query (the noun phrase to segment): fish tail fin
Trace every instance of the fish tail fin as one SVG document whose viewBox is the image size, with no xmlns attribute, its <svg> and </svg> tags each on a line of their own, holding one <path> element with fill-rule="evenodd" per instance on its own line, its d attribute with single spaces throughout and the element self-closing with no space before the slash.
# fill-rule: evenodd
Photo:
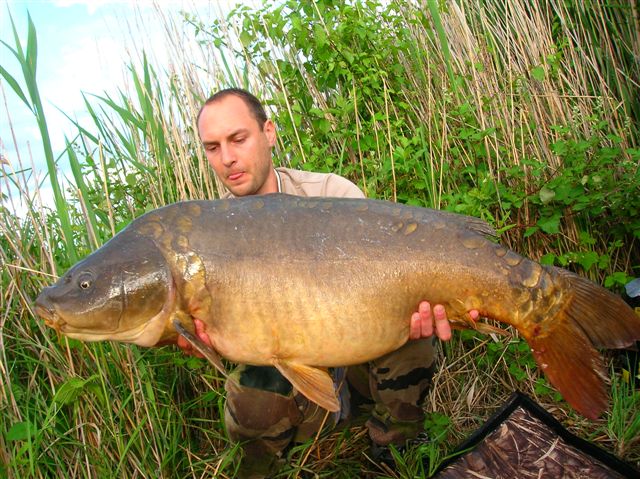
<svg viewBox="0 0 640 479">
<path fill-rule="evenodd" d="M 536 361 L 550 381 L 573 407 L 587 418 L 594 419 L 598 417 L 607 409 L 608 397 L 606 386 L 608 378 L 602 358 L 596 347 L 621 348 L 629 346 L 640 339 L 640 317 L 619 297 L 592 282 L 570 272 L 557 268 L 550 268 L 550 273 L 565 283 L 565 288 L 569 293 L 569 300 L 561 306 L 556 316 L 543 321 L 547 324 L 534 327 L 532 331 L 522 332 L 531 347 Z"/>
<path fill-rule="evenodd" d="M 636 341 L 640 340 L 640 318 L 630 306 L 619 296 L 582 277 L 563 269 L 553 268 L 554 272 L 567 281 L 575 294 L 566 309 L 569 315 L 585 333 L 595 347 L 617 349 L 631 346 Z"/>
<path fill-rule="evenodd" d="M 549 330 L 547 334 L 527 338 L 538 366 L 542 369 L 549 380 L 559 391 L 567 402 L 577 411 L 589 419 L 596 419 L 607 409 L 608 401 L 608 396 L 606 388 L 607 378 L 602 358 L 582 331 L 571 320 L 567 320 L 566 314 L 563 310 L 555 319 L 560 322 Z"/>
</svg>

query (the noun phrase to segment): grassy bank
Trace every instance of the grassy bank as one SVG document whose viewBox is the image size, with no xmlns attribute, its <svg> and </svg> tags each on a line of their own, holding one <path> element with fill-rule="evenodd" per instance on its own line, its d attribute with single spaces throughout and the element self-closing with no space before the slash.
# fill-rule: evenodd
<svg viewBox="0 0 640 479">
<path fill-rule="evenodd" d="M 86 108 L 93 119 L 92 127 L 77 125 L 77 133 L 61 156 L 53 152 L 35 76 L 35 25 L 15 25 L 28 32 L 26 44 L 0 45 L 21 68 L 20 78 L 1 71 L 6 93 L 20 97 L 32 111 L 42 139 L 34 153 L 47 161 L 34 189 L 31 155 L 24 151 L 3 166 L 0 181 L 18 191 L 28 210 L 24 218 L 1 206 L 0 377 L 0 472 L 12 477 L 233 477 L 236 449 L 226 441 L 221 420 L 222 380 L 203 360 L 186 357 L 173 348 L 145 349 L 114 344 L 86 344 L 58 337 L 34 316 L 32 302 L 40 289 L 143 212 L 180 199 L 217 197 L 219 190 L 198 142 L 194 118 L 203 99 L 219 88 L 235 85 L 251 89 L 267 102 L 279 128 L 278 163 L 299 168 L 337 172 L 357 182 L 369 196 L 449 210 L 481 217 L 498 227 L 502 243 L 536 260 L 569 268 L 617 292 L 632 277 L 640 276 L 640 186 L 638 18 L 636 1 L 623 5 L 586 2 L 584 7 L 567 7 L 564 2 L 495 1 L 447 2 L 446 8 L 432 0 L 420 5 L 402 2 L 285 2 L 255 10 L 242 7 L 211 22 L 186 15 L 194 42 L 177 42 L 179 19 L 156 14 L 165 27 L 172 65 L 155 65 L 150 52 L 130 64 L 130 88 L 116 95 L 87 96 Z M 640 464 L 639 375 L 620 355 L 609 354 L 613 407 L 601 420 L 589 421 L 573 413 L 537 370 L 525 342 L 516 336 L 501 338 L 464 332 L 444 346 L 428 407 L 427 428 L 434 442 L 408 452 L 391 472 L 368 461 L 366 432 L 357 424 L 291 450 L 283 478 L 310 475 L 355 477 L 363 470 L 374 476 L 417 477 L 430 475 L 422 460 L 429 457 L 432 470 L 464 437 L 483 422 L 516 388 L 530 394 L 574 432 L 632 463 Z M 50 207 L 41 206 L 41 191 L 50 185 L 56 202 Z M 61 187 L 60 170 L 68 171 L 70 188 Z"/>
</svg>

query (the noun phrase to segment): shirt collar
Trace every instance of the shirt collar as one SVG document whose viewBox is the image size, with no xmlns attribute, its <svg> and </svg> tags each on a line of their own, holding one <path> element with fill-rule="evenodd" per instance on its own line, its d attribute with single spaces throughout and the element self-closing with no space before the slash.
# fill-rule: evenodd
<svg viewBox="0 0 640 479">
<path fill-rule="evenodd" d="M 274 168 L 274 170 L 277 180 L 277 187 L 278 193 L 282 193 L 282 183 L 280 175 L 278 171 Z"/>
</svg>

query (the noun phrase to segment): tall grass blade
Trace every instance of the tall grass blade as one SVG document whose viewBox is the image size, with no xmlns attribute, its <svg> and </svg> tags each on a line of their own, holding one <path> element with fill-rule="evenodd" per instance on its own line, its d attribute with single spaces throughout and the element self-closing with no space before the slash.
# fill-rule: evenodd
<svg viewBox="0 0 640 479">
<path fill-rule="evenodd" d="M 87 226 L 87 235 L 88 233 L 87 243 L 92 245 L 93 249 L 97 249 L 101 245 L 102 241 L 98 242 L 96 235 L 99 230 L 97 220 L 98 219 L 91 202 L 84 201 L 90 197 L 90 195 L 84 179 L 82 168 L 72 144 L 66 138 L 66 149 L 71 169 L 83 208 L 84 215 Z"/>
<path fill-rule="evenodd" d="M 18 82 L 5 70 L 5 68 L 0 65 L 0 74 L 11 87 L 19 98 L 23 101 L 29 110 L 33 112 L 32 106 L 27 99 L 21 89 Z M 6 46 L 6 43 L 2 42 L 5 46 Z M 16 52 L 13 50 L 14 54 Z"/>
<path fill-rule="evenodd" d="M 442 54 L 451 86 L 455 90 L 456 83 L 452 65 L 452 58 L 449 46 L 448 38 L 443 25 L 439 7 L 439 0 L 427 0 L 428 8 L 439 40 L 439 44 L 442 50 Z"/>
<path fill-rule="evenodd" d="M 22 69 L 24 80 L 28 90 L 32 105 L 31 109 L 35 116 L 39 128 L 50 181 L 53 192 L 56 209 L 66 247 L 65 253 L 71 263 L 78 260 L 74 244 L 69 211 L 57 174 L 57 165 L 55 161 L 45 115 L 40 96 L 36 79 L 37 49 L 37 37 L 35 27 L 29 14 L 28 21 L 28 33 L 27 56 L 25 57 L 15 25 L 11 17 L 11 23 L 16 44 L 15 53 L 17 53 L 16 57 Z"/>
</svg>

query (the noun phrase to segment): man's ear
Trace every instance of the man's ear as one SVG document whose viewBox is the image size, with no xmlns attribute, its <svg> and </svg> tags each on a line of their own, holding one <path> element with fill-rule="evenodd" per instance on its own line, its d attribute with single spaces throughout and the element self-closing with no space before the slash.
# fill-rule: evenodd
<svg viewBox="0 0 640 479">
<path fill-rule="evenodd" d="M 263 130 L 267 138 L 270 146 L 273 147 L 276 145 L 276 137 L 277 137 L 275 124 L 272 120 L 268 119 L 264 122 Z"/>
</svg>

